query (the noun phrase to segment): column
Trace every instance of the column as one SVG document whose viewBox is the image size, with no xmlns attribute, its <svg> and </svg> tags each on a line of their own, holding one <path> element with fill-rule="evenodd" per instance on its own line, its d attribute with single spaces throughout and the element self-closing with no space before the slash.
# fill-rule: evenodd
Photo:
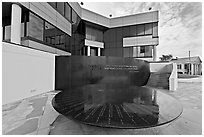
<svg viewBox="0 0 204 137">
<path fill-rule="evenodd" d="M 87 46 L 87 56 L 90 56 L 90 46 Z"/>
<path fill-rule="evenodd" d="M 194 75 L 194 64 L 191 64 L 191 75 Z"/>
<path fill-rule="evenodd" d="M 16 4 L 12 4 L 12 9 L 11 13 L 12 11 L 11 20 L 11 42 L 18 44 L 22 43 L 21 42 L 21 8 L 20 6 Z"/>
<path fill-rule="evenodd" d="M 156 61 L 157 59 L 157 46 L 153 46 L 153 61 Z"/>
<path fill-rule="evenodd" d="M 101 50 L 102 49 L 98 48 L 98 56 L 102 56 L 100 54 Z"/>
</svg>

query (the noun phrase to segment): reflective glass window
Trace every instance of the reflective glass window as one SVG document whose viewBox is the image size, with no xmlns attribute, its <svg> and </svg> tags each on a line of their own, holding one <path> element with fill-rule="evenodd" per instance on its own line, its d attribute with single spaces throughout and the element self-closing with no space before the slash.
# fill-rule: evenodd
<svg viewBox="0 0 204 137">
<path fill-rule="evenodd" d="M 144 35 L 145 33 L 145 29 L 144 24 L 140 24 L 142 25 L 137 25 L 136 28 L 137 32 L 136 30 L 137 35 Z"/>
<path fill-rule="evenodd" d="M 5 40 L 7 40 L 11 39 L 11 26 L 5 26 Z"/>
<path fill-rule="evenodd" d="M 60 49 L 65 49 L 65 37 L 64 39 L 65 33 L 58 29 L 56 29 L 55 33 L 56 31 L 55 42 L 55 46 Z"/>
<path fill-rule="evenodd" d="M 86 39 L 91 40 L 91 33 L 92 31 L 90 27 L 86 27 Z"/>
<path fill-rule="evenodd" d="M 65 16 L 70 22 L 71 20 L 71 8 L 68 3 L 65 3 Z"/>
<path fill-rule="evenodd" d="M 57 2 L 57 11 L 63 15 L 64 15 L 64 2 Z"/>
<path fill-rule="evenodd" d="M 116 29 L 112 29 L 110 36 L 111 38 L 111 42 L 116 42 L 116 32 L 117 34 Z"/>
<path fill-rule="evenodd" d="M 86 26 L 86 39 L 90 40 L 95 41 L 103 42 L 103 32 L 100 30 L 95 29 L 97 28 L 92 28 L 88 26 Z"/>
<path fill-rule="evenodd" d="M 153 23 L 153 37 L 158 37 L 158 23 Z"/>
<path fill-rule="evenodd" d="M 110 30 L 109 29 L 105 31 L 104 34 L 104 42 L 107 43 L 105 42 L 110 42 Z"/>
<path fill-rule="evenodd" d="M 138 47 L 133 47 L 133 57 L 138 57 Z"/>
<path fill-rule="evenodd" d="M 130 26 L 130 36 L 136 36 L 136 26 Z"/>
<path fill-rule="evenodd" d="M 91 40 L 96 41 L 97 34 L 97 30 L 92 28 L 91 31 Z"/>
<path fill-rule="evenodd" d="M 24 37 L 24 33 L 25 35 L 24 30 L 24 23 L 21 23 L 21 37 Z"/>
<path fill-rule="evenodd" d="M 115 28 L 116 30 L 116 41 L 118 42 L 122 42 L 123 40 L 123 35 L 122 28 Z"/>
<path fill-rule="evenodd" d="M 47 22 L 45 22 L 44 37 L 44 42 L 46 42 L 48 44 L 55 45 L 55 27 L 54 26 Z"/>
<path fill-rule="evenodd" d="M 56 8 L 57 3 L 56 5 L 56 3 L 58 2 L 47 2 L 54 8 Z"/>
<path fill-rule="evenodd" d="M 130 35 L 130 27 L 123 27 L 123 37 L 129 37 Z"/>
<path fill-rule="evenodd" d="M 145 53 L 145 48 L 146 47 L 142 46 L 140 48 L 140 53 Z"/>
<path fill-rule="evenodd" d="M 96 41 L 103 42 L 103 32 L 101 30 L 97 30 L 96 34 L 97 32 L 96 36 L 97 34 Z"/>
<path fill-rule="evenodd" d="M 65 43 L 66 51 L 71 52 L 71 37 L 70 36 L 66 34 L 65 37 Z"/>
<path fill-rule="evenodd" d="M 152 24 L 150 22 L 149 24 L 145 24 L 145 35 L 152 34 Z"/>
<path fill-rule="evenodd" d="M 145 52 L 144 56 L 148 57 L 152 57 L 152 54 L 153 46 L 145 46 Z"/>
<path fill-rule="evenodd" d="M 123 48 L 123 56 L 126 57 L 130 57 L 130 51 L 129 53 L 130 48 L 129 47 L 127 48 Z"/>
<path fill-rule="evenodd" d="M 102 48 L 101 47 L 101 51 L 100 55 L 102 56 L 106 55 L 104 53 L 105 50 Z"/>
<path fill-rule="evenodd" d="M 97 48 L 94 47 L 90 47 L 90 56 L 97 56 L 97 54 L 98 56 L 97 51 L 98 53 Z"/>
<path fill-rule="evenodd" d="M 72 8 L 72 21 L 74 24 L 77 23 L 77 14 Z"/>
<path fill-rule="evenodd" d="M 39 40 L 43 41 L 43 20 L 32 13 L 30 13 L 29 28 L 29 36 Z"/>
</svg>

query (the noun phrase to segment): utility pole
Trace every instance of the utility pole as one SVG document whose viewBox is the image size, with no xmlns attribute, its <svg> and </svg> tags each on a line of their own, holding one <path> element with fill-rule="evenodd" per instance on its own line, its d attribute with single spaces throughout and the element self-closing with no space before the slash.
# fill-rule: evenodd
<svg viewBox="0 0 204 137">
<path fill-rule="evenodd" d="M 190 56 L 190 50 L 189 52 L 189 74 L 191 74 L 191 69 Z"/>
</svg>

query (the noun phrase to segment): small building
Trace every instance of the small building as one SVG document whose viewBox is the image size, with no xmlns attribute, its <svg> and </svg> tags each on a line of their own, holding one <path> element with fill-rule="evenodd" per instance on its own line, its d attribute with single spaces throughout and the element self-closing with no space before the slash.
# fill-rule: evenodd
<svg viewBox="0 0 204 137">
<path fill-rule="evenodd" d="M 183 74 L 196 75 L 202 75 L 202 62 L 199 56 L 197 56 L 193 57 L 179 58 L 171 60 L 173 62 L 177 64 L 177 70 L 179 74 Z"/>
</svg>

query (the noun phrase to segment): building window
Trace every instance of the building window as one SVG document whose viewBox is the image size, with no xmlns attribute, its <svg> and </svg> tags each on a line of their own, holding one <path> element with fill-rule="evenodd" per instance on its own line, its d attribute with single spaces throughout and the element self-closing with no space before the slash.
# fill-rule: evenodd
<svg viewBox="0 0 204 137">
<path fill-rule="evenodd" d="M 5 32 L 4 36 L 4 40 L 9 41 L 11 38 L 11 26 L 5 26 L 4 34 Z"/>
<path fill-rule="evenodd" d="M 32 13 L 30 13 L 29 22 L 29 36 L 39 40 L 43 41 L 43 29 L 44 31 L 43 26 L 43 20 Z"/>
<path fill-rule="evenodd" d="M 57 5 L 57 2 L 48 2 L 52 7 L 56 9 Z"/>
<path fill-rule="evenodd" d="M 139 35 L 144 35 L 145 33 L 145 25 L 143 24 L 139 25 L 137 25 L 136 30 L 137 30 L 136 33 L 139 37 Z"/>
<path fill-rule="evenodd" d="M 177 67 L 177 69 L 181 69 L 181 64 L 178 64 Z"/>
<path fill-rule="evenodd" d="M 56 45 L 55 45 L 57 48 L 65 50 L 65 36 L 64 38 L 65 34 L 65 33 L 58 29 L 56 29 L 55 33 L 56 31 L 56 34 L 55 39 L 56 37 L 55 42 Z"/>
<path fill-rule="evenodd" d="M 91 40 L 92 38 L 92 31 L 90 27 L 86 27 L 86 39 Z"/>
<path fill-rule="evenodd" d="M 106 55 L 104 53 L 104 49 L 102 47 L 101 50 L 99 51 L 101 51 L 100 55 L 102 56 Z"/>
<path fill-rule="evenodd" d="M 86 27 L 86 39 L 90 40 L 95 41 L 103 42 L 103 31 L 97 29 L 87 26 Z"/>
<path fill-rule="evenodd" d="M 150 24 L 145 24 L 145 35 L 151 35 L 152 33 L 152 23 L 148 23 Z"/>
<path fill-rule="evenodd" d="M 130 35 L 128 36 L 135 37 L 136 35 L 136 29 L 137 31 L 136 26 L 135 24 L 134 26 L 130 26 Z"/>
<path fill-rule="evenodd" d="M 71 8 L 68 3 L 65 3 L 65 16 L 70 22 L 71 20 Z"/>
<path fill-rule="evenodd" d="M 57 8 L 58 12 L 64 16 L 64 2 L 57 2 Z"/>
<path fill-rule="evenodd" d="M 143 47 L 140 47 L 140 53 L 145 53 L 145 46 L 141 46 Z"/>
<path fill-rule="evenodd" d="M 123 35 L 124 38 L 127 37 L 131 36 L 130 35 L 130 27 L 128 26 L 124 27 L 122 27 Z"/>
<path fill-rule="evenodd" d="M 190 65 L 189 64 L 185 64 L 184 67 L 185 69 L 189 69 L 190 67 L 189 68 Z"/>
<path fill-rule="evenodd" d="M 96 52 L 98 52 L 96 47 L 90 47 L 90 56 L 98 56 L 98 53 Z"/>
<path fill-rule="evenodd" d="M 47 22 L 45 22 L 44 37 L 44 42 L 48 44 L 50 44 L 54 46 L 55 44 L 55 27 L 49 23 Z"/>
<path fill-rule="evenodd" d="M 152 57 L 152 52 L 153 46 L 137 46 L 133 47 L 129 47 L 123 48 L 123 56 L 126 57 Z"/>
<path fill-rule="evenodd" d="M 123 48 L 123 56 L 126 57 L 130 57 L 130 48 L 128 46 L 127 48 Z"/>
<path fill-rule="evenodd" d="M 158 37 L 158 23 L 156 22 L 157 23 L 153 23 L 153 37 Z"/>
<path fill-rule="evenodd" d="M 74 24 L 77 23 L 77 14 L 72 8 L 72 21 Z"/>
</svg>

